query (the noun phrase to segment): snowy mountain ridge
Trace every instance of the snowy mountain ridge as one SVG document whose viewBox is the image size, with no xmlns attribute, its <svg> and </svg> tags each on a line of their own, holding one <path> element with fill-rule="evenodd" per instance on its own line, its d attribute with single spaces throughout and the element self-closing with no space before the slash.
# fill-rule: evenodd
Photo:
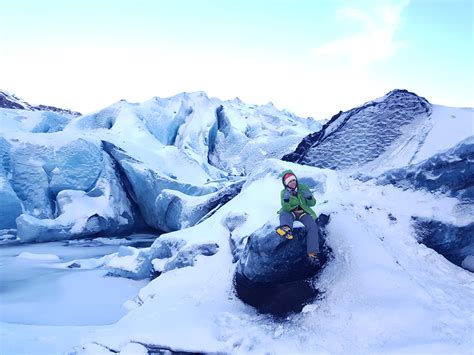
<svg viewBox="0 0 474 355">
<path fill-rule="evenodd" d="M 78 112 L 45 105 L 32 105 L 25 101 L 12 94 L 2 90 L 0 90 L 0 108 L 9 109 L 15 109 L 35 111 L 49 111 L 74 116 L 79 116 L 82 115 Z"/>
</svg>

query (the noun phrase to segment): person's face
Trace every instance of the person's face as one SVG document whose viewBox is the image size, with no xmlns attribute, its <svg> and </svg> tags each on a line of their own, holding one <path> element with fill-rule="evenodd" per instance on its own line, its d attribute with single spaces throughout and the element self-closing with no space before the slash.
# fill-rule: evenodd
<svg viewBox="0 0 474 355">
<path fill-rule="evenodd" d="M 297 185 L 297 181 L 295 180 L 293 180 L 288 183 L 288 187 L 292 189 L 295 189 Z"/>
</svg>

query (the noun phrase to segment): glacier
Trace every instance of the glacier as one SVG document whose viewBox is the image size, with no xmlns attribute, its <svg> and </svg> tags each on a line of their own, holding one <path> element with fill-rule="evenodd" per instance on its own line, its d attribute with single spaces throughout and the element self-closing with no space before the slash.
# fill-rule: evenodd
<svg viewBox="0 0 474 355">
<path fill-rule="evenodd" d="M 223 101 L 209 97 L 203 92 L 179 94 L 167 99 L 154 98 L 140 104 L 121 101 L 94 113 L 82 115 L 71 111 L 32 105 L 2 91 L 1 128 L 2 176 L 1 194 L 5 196 L 3 211 L 4 230 L 16 230 L 17 240 L 23 242 L 55 240 L 128 233 L 132 230 L 153 228 L 159 232 L 168 232 L 189 227 L 207 218 L 217 209 L 239 193 L 245 175 L 254 168 L 263 157 L 279 157 L 294 148 L 302 137 L 321 126 L 313 120 L 300 118 L 287 111 L 279 111 L 271 104 L 262 106 L 248 105 L 238 100 Z M 222 131 L 231 136 L 242 135 L 243 139 L 222 138 Z"/>
<path fill-rule="evenodd" d="M 0 146 L 2 170 L 0 176 L 2 227 L 0 241 L 19 250 L 16 262 L 28 263 L 31 270 L 46 267 L 53 271 L 95 272 L 97 285 L 140 282 L 143 286 L 123 304 L 123 316 L 105 325 L 92 322 L 78 326 L 72 319 L 62 318 L 60 326 L 22 324 L 20 314 L 9 313 L 9 322 L 2 320 L 0 330 L 2 352 L 26 352 L 86 354 L 167 351 L 239 353 L 286 353 L 290 352 L 343 353 L 404 353 L 423 352 L 468 353 L 473 346 L 472 301 L 474 294 L 471 239 L 473 218 L 471 195 L 473 110 L 438 106 L 408 91 L 396 90 L 383 97 L 336 116 L 321 129 L 320 123 L 277 110 L 273 105 L 248 105 L 237 99 L 225 101 L 207 97 L 203 92 L 179 94 L 166 99 L 154 98 L 142 103 L 118 102 L 102 110 L 84 116 L 55 111 L 66 118 L 60 120 L 7 95 L 0 99 L 5 105 L 0 111 Z M 257 266 L 273 255 L 257 251 L 274 246 L 285 256 L 284 248 L 270 231 L 277 225 L 282 171 L 289 168 L 310 187 L 317 201 L 317 214 L 331 217 L 320 222 L 329 260 L 312 276 L 302 275 L 271 288 L 256 286 L 262 297 L 256 302 L 252 294 L 243 295 L 235 277 L 247 266 L 258 265 L 245 274 L 258 275 L 267 287 L 270 278 L 255 272 L 267 270 Z M 127 235 L 151 226 L 154 242 L 143 246 L 121 238 L 107 255 L 85 255 L 67 259 L 38 242 L 56 240 L 70 247 L 108 242 L 107 236 Z M 71 278 L 63 284 L 81 294 L 85 279 Z M 291 307 L 281 310 L 285 301 L 291 301 Z M 288 289 L 299 297 L 287 298 Z M 249 258 L 257 262 L 245 264 Z"/>
</svg>

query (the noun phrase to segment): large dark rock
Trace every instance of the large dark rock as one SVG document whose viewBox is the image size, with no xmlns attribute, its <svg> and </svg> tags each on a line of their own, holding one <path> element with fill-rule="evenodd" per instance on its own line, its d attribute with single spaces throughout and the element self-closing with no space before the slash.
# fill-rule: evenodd
<svg viewBox="0 0 474 355">
<path fill-rule="evenodd" d="M 275 231 L 276 225 L 273 223 L 267 223 L 261 228 L 253 233 L 248 239 L 247 244 L 237 266 L 237 273 L 241 274 L 253 282 L 286 282 L 303 279 L 313 276 L 319 268 L 312 265 L 308 262 L 306 247 L 306 231 L 304 227 L 298 227 L 294 228 L 294 238 L 290 240 L 280 236 Z"/>
<path fill-rule="evenodd" d="M 237 294 L 240 299 L 246 303 L 256 308 L 260 313 L 269 314 L 279 317 L 284 317 L 292 313 L 297 313 L 301 312 L 305 305 L 312 303 L 316 300 L 321 293 L 313 287 L 311 281 L 307 279 L 297 280 L 288 282 L 274 283 L 256 283 L 251 281 L 241 274 L 237 273 L 234 281 Z"/>
<path fill-rule="evenodd" d="M 330 217 L 322 214 L 318 220 L 320 229 L 321 265 L 313 265 L 308 261 L 306 246 L 306 229 L 301 226 L 294 226 L 294 238 L 290 240 L 280 236 L 275 232 L 276 224 L 271 222 L 267 223 L 249 236 L 247 243 L 237 266 L 235 278 L 235 286 L 237 294 L 243 301 L 257 308 L 260 312 L 283 316 L 292 312 L 299 312 L 307 304 L 311 302 L 317 297 L 318 293 L 309 282 L 317 273 L 327 260 L 328 250 L 324 242 L 326 233 L 324 227 Z"/>
<path fill-rule="evenodd" d="M 283 156 L 283 160 L 322 168 L 341 169 L 359 167 L 376 159 L 401 135 L 404 127 L 420 117 L 428 117 L 431 113 L 431 106 L 427 100 L 405 90 L 394 90 L 386 95 L 383 99 L 369 102 L 357 108 L 335 115 L 320 131 L 306 136 L 293 153 Z"/>
</svg>

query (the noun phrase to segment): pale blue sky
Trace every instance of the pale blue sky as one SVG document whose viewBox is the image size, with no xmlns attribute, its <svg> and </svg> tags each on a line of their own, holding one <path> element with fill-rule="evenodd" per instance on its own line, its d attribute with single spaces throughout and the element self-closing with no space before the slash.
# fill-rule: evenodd
<svg viewBox="0 0 474 355">
<path fill-rule="evenodd" d="M 154 96 L 167 97 L 183 91 L 206 91 L 209 96 L 231 99 L 237 96 L 249 103 L 263 104 L 271 101 L 280 109 L 286 108 L 299 115 L 323 118 L 381 96 L 395 88 L 404 88 L 426 97 L 430 102 L 451 106 L 474 106 L 474 85 L 473 0 L 389 0 L 385 1 L 311 0 L 86 0 L 0 0 L 0 88 L 12 92 L 29 101 L 75 109 L 85 113 L 102 108 L 122 98 L 132 101 L 144 101 Z"/>
</svg>

